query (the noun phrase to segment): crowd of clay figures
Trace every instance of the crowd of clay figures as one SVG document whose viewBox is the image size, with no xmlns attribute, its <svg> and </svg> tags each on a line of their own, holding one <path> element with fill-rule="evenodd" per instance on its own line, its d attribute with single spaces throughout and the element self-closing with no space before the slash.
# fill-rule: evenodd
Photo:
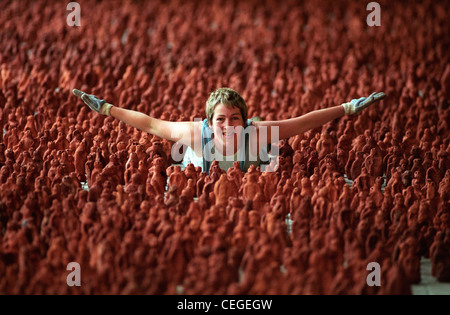
<svg viewBox="0 0 450 315">
<path fill-rule="evenodd" d="M 289 1 L 187 1 L 111 2 L 85 1 L 81 4 L 81 26 L 70 27 L 66 22 L 65 4 L 42 1 L 11 1 L 0 10 L 0 154 L 0 294 L 411 294 L 411 286 L 421 282 L 420 259 L 430 258 L 433 276 L 439 281 L 450 281 L 450 106 L 450 84 L 448 2 L 394 3 L 380 1 L 382 26 L 369 27 L 366 23 L 367 9 L 357 1 L 308 1 L 300 3 Z M 221 86 L 233 88 L 245 98 L 251 116 L 273 121 L 295 117 L 317 109 L 331 107 L 380 90 L 388 96 L 357 115 L 346 116 L 279 143 L 278 170 L 264 173 L 256 166 L 243 173 L 237 164 L 225 173 L 215 161 L 207 173 L 192 164 L 182 169 L 171 157 L 172 143 L 143 132 L 110 117 L 97 114 L 70 92 L 74 87 L 119 106 L 171 121 L 188 121 L 205 117 L 205 104 L 210 92 Z M 77 262 L 81 269 L 81 286 L 68 286 L 68 263 Z M 368 285 L 368 263 L 375 262 L 380 266 L 380 285 Z"/>
</svg>

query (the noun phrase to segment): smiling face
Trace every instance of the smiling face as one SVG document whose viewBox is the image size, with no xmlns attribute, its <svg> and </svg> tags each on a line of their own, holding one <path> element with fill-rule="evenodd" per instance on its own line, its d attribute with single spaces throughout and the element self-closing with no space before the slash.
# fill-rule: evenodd
<svg viewBox="0 0 450 315">
<path fill-rule="evenodd" d="M 240 128 L 236 127 L 244 127 L 244 121 L 240 111 L 237 107 L 232 106 L 228 105 L 218 104 L 215 108 L 214 112 L 210 126 L 214 132 L 214 139 L 216 148 L 220 148 L 223 155 L 230 155 L 235 153 L 240 142 L 239 132 L 237 132 Z"/>
</svg>

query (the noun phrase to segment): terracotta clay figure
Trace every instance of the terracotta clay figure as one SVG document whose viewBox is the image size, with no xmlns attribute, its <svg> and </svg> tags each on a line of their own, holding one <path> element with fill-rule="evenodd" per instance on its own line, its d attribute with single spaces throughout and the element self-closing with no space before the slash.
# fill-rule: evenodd
<svg viewBox="0 0 450 315">
<path fill-rule="evenodd" d="M 184 172 L 187 179 L 189 180 L 190 178 L 193 179 L 193 182 L 196 183 L 198 178 L 198 175 L 195 169 L 195 168 L 194 164 L 190 163 L 184 168 L 183 172 Z"/>
<path fill-rule="evenodd" d="M 450 159 L 449 157 L 450 153 L 441 149 L 438 153 L 439 165 L 439 169 L 440 169 L 442 173 L 445 173 L 449 168 L 450 170 Z"/>
<path fill-rule="evenodd" d="M 316 147 L 317 152 L 319 153 L 318 158 L 321 159 L 323 158 L 328 154 L 334 151 L 334 144 L 332 140 L 331 139 L 329 134 L 325 132 L 326 133 L 322 133 L 320 138 L 317 142 Z"/>
<path fill-rule="evenodd" d="M 312 187 L 310 179 L 306 177 L 303 177 L 301 181 L 301 195 L 302 197 L 307 196 L 312 197 L 314 193 L 314 191 Z"/>
<path fill-rule="evenodd" d="M 393 196 L 397 193 L 400 193 L 404 188 L 401 178 L 401 175 L 399 171 L 395 171 L 392 175 L 391 179 L 388 181 L 385 189 L 385 193 L 387 193 Z"/>
<path fill-rule="evenodd" d="M 383 161 L 381 155 L 377 154 L 375 148 L 371 148 L 373 149 L 370 149 L 370 153 L 365 159 L 364 163 L 366 168 L 367 168 L 368 174 L 374 178 L 383 175 Z"/>
<path fill-rule="evenodd" d="M 401 176 L 401 179 L 404 187 L 406 187 L 406 188 L 412 184 L 412 180 L 413 178 L 410 170 L 407 170 L 403 172 Z"/>
<path fill-rule="evenodd" d="M 430 151 L 423 151 L 425 152 L 425 156 L 422 165 L 424 169 L 424 170 L 428 170 L 432 165 L 434 159 L 433 158 L 433 153 Z"/>
<path fill-rule="evenodd" d="M 235 180 L 236 186 L 239 187 L 241 186 L 244 175 L 241 169 L 240 170 L 240 166 L 239 162 L 235 161 L 234 160 L 232 170 L 229 169 L 229 171 L 232 171 L 232 176 Z"/>
<path fill-rule="evenodd" d="M 363 152 L 363 149 L 366 143 L 366 140 L 364 135 L 358 135 L 357 137 L 353 139 L 352 146 L 352 150 L 354 150 L 356 152 Z"/>
<path fill-rule="evenodd" d="M 257 182 L 257 174 L 253 174 L 248 177 L 248 181 L 244 184 L 243 189 L 243 195 L 246 200 L 253 200 L 259 192 L 263 191 Z"/>
<path fill-rule="evenodd" d="M 276 185 L 278 184 L 279 178 L 276 172 L 266 172 L 260 177 L 264 179 L 264 186 L 263 188 L 264 194 L 269 201 L 272 198 L 276 191 Z"/>
<path fill-rule="evenodd" d="M 430 257 L 432 265 L 432 275 L 435 276 L 438 281 L 443 282 L 448 282 L 450 279 L 450 273 L 447 267 L 450 260 L 450 256 L 449 252 L 450 246 L 448 239 L 446 241 L 445 236 L 449 234 L 449 230 L 446 230 L 445 233 L 438 232 L 435 237 L 434 241 L 430 249 Z"/>
<path fill-rule="evenodd" d="M 75 171 L 80 181 L 85 182 L 86 180 L 85 165 L 87 161 L 87 143 L 85 139 L 83 139 L 77 147 L 74 154 L 74 159 Z"/>
<path fill-rule="evenodd" d="M 143 182 L 146 182 L 148 177 L 149 169 L 147 166 L 147 164 L 146 160 L 140 160 L 138 164 L 138 170 L 142 177 Z M 119 168 L 118 171 L 119 173 Z"/>
<path fill-rule="evenodd" d="M 361 151 L 357 151 L 355 160 L 354 160 L 350 169 L 350 174 L 347 174 L 347 177 L 354 180 L 355 179 L 360 175 L 363 162 L 364 162 L 364 153 Z"/>
<path fill-rule="evenodd" d="M 223 205 L 227 203 L 230 196 L 235 197 L 237 197 L 238 190 L 234 182 L 234 180 L 230 180 L 227 176 L 226 174 L 222 174 L 219 179 L 214 185 L 214 193 L 216 201 L 216 205 Z"/>
<path fill-rule="evenodd" d="M 171 207 L 176 206 L 179 200 L 178 192 L 178 188 L 175 184 L 173 185 L 169 185 L 169 187 L 165 197 L 165 202 L 166 206 Z"/>
<path fill-rule="evenodd" d="M 402 141 L 402 148 L 405 152 L 409 152 L 412 148 L 414 146 L 418 146 L 419 144 L 419 140 L 416 139 L 415 136 L 411 130 L 407 130 L 404 137 Z"/>
<path fill-rule="evenodd" d="M 193 199 L 196 195 L 196 189 L 195 182 L 193 178 L 188 178 L 186 187 L 182 190 L 181 196 L 185 196 L 189 201 Z"/>
<path fill-rule="evenodd" d="M 112 154 L 109 158 L 109 163 L 103 168 L 102 173 L 111 183 L 112 187 L 116 187 L 117 185 L 121 184 L 122 180 L 120 176 L 119 160 L 118 159 L 116 154 Z"/>
<path fill-rule="evenodd" d="M 121 185 L 117 185 L 116 188 L 116 190 L 113 194 L 118 205 L 121 206 L 124 204 L 128 197 L 128 194 L 124 191 L 124 187 Z"/>
<path fill-rule="evenodd" d="M 97 183 L 98 176 L 100 175 L 103 169 L 103 165 L 100 161 L 96 160 L 95 162 L 94 160 L 94 167 L 90 176 L 90 183 L 89 185 L 91 186 Z"/>
<path fill-rule="evenodd" d="M 38 132 L 36 128 L 36 124 L 34 116 L 30 116 L 32 115 L 28 116 L 27 116 L 26 120 L 26 124 L 24 128 L 25 131 L 28 130 L 31 132 L 32 137 L 36 139 L 38 135 Z"/>
<path fill-rule="evenodd" d="M 426 174 L 426 169 L 422 166 L 423 163 L 421 159 L 414 159 L 413 164 L 411 168 L 411 174 L 414 174 L 414 176 L 416 172 L 418 172 L 420 173 L 420 177 L 424 179 Z"/>
<path fill-rule="evenodd" d="M 374 183 L 375 182 L 374 178 L 369 175 L 367 170 L 366 167 L 362 167 L 361 172 L 358 177 L 354 178 L 353 186 L 357 188 L 359 192 L 360 191 L 369 191 L 371 187 Z"/>
<path fill-rule="evenodd" d="M 432 179 L 435 183 L 438 186 L 443 176 L 442 172 L 441 171 L 438 166 L 438 162 L 437 160 L 433 160 L 432 165 L 427 169 L 426 173 L 426 177 L 428 180 L 428 178 Z"/>
<path fill-rule="evenodd" d="M 314 172 L 314 168 L 317 167 L 318 167 L 319 161 L 318 157 L 319 155 L 317 151 L 312 151 L 307 163 L 307 168 L 308 172 L 312 175 Z"/>
<path fill-rule="evenodd" d="M 173 173 L 171 173 L 168 177 L 168 184 L 169 186 L 176 185 L 177 187 L 177 195 L 181 195 L 182 190 L 186 187 L 187 182 L 187 178 L 184 172 L 181 171 L 181 167 L 179 166 L 175 166 Z"/>
<path fill-rule="evenodd" d="M 253 208 L 258 211 L 262 211 L 267 202 L 268 202 L 265 195 L 262 191 L 259 191 L 254 197 L 252 201 L 253 201 Z"/>
</svg>

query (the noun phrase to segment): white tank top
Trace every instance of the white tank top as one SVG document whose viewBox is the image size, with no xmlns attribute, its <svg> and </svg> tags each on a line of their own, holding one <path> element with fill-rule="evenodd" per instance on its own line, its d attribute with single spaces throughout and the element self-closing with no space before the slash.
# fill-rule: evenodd
<svg viewBox="0 0 450 315">
<path fill-rule="evenodd" d="M 234 161 L 237 161 L 237 157 L 239 156 L 240 148 L 234 155 L 230 156 L 224 156 L 219 152 L 213 149 L 214 150 L 214 159 L 218 161 L 219 161 L 219 167 L 224 170 L 227 171 L 230 167 L 234 167 L 233 166 Z M 196 155 L 194 151 L 191 147 L 188 147 L 183 159 L 182 166 L 183 164 L 183 168 L 187 166 L 190 162 L 191 163 L 196 167 L 198 166 L 202 167 L 203 165 L 203 158 Z"/>
</svg>

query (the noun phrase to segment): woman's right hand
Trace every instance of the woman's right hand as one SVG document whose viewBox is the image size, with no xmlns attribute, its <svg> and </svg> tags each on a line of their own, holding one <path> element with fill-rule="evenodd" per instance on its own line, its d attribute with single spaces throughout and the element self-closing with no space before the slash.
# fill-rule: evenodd
<svg viewBox="0 0 450 315">
<path fill-rule="evenodd" d="M 76 89 L 73 89 L 73 94 L 79 97 L 93 110 L 100 114 L 109 116 L 110 114 L 110 110 L 113 105 L 108 103 L 103 100 L 98 99 L 95 95 L 90 95 Z"/>
</svg>

